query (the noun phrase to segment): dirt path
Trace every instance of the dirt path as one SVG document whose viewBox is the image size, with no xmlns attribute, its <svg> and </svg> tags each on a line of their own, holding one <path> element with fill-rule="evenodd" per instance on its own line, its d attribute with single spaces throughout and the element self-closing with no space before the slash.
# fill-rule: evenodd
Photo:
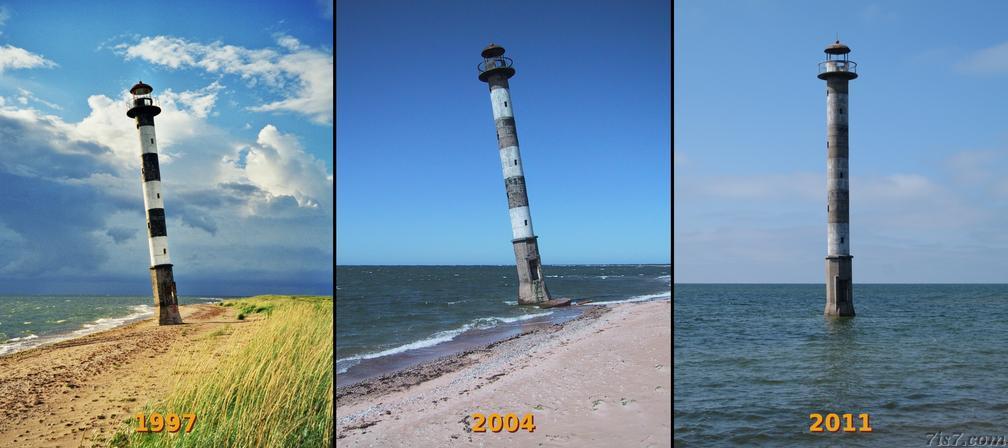
<svg viewBox="0 0 1008 448">
<path fill-rule="evenodd" d="M 215 305 L 201 304 L 180 307 L 185 324 L 176 326 L 158 326 L 150 319 L 114 329 L 17 353 L 0 358 L 0 446 L 61 447 L 91 446 L 91 439 L 99 440 L 111 435 L 123 420 L 130 417 L 149 400 L 166 396 L 179 375 L 200 374 L 194 371 L 180 372 L 176 363 L 182 357 L 198 354 L 206 357 L 205 368 L 211 368 L 220 353 L 240 340 L 251 321 L 236 321 L 231 309 Z"/>
</svg>

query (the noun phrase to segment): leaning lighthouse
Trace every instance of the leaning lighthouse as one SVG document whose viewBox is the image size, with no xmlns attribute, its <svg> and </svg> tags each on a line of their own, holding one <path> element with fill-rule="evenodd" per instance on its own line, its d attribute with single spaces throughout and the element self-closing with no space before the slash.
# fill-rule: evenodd
<svg viewBox="0 0 1008 448">
<path fill-rule="evenodd" d="M 151 94 L 152 87 L 140 81 L 129 90 L 132 96 L 126 116 L 135 119 L 140 141 L 142 185 L 148 232 L 148 244 L 150 255 L 150 273 L 154 300 L 158 308 L 160 325 L 182 324 L 182 320 L 179 313 L 176 290 L 168 248 L 164 205 L 162 194 L 154 122 L 154 117 L 162 111 Z"/>
<path fill-rule="evenodd" d="M 854 316 L 852 281 L 852 257 L 850 253 L 849 215 L 848 127 L 848 91 L 849 81 L 857 78 L 856 63 L 847 59 L 851 49 L 838 40 L 825 49 L 826 60 L 819 63 L 818 78 L 826 81 L 827 124 L 827 212 L 828 220 L 826 268 L 826 303 L 824 314 L 828 316 Z"/>
<path fill-rule="evenodd" d="M 506 190 L 513 238 L 512 242 L 515 255 L 518 278 L 518 303 L 523 304 L 534 304 L 550 301 L 550 295 L 545 283 L 541 267 L 541 261 L 536 236 L 533 230 L 513 112 L 513 104 L 510 97 L 508 79 L 515 74 L 511 59 L 502 55 L 506 52 L 504 48 L 492 43 L 481 52 L 484 61 L 478 65 L 479 80 L 488 83 L 496 128 L 499 150 Z"/>
</svg>

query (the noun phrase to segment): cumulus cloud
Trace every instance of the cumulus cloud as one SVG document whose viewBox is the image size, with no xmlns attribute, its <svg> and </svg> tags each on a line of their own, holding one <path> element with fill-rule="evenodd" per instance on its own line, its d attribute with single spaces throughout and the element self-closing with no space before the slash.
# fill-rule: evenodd
<svg viewBox="0 0 1008 448">
<path fill-rule="evenodd" d="M 273 126 L 264 127 L 255 141 L 247 141 L 205 122 L 213 108 L 220 85 L 212 84 L 204 88 L 179 92 L 165 91 L 160 95 L 163 112 L 156 118 L 170 243 L 181 291 L 194 284 L 222 294 L 221 285 L 253 285 L 247 279 L 289 285 L 278 290 L 297 291 L 297 279 L 310 279 L 314 291 L 325 292 L 332 273 L 332 177 L 323 163 L 312 157 L 296 137 Z M 6 142 L 0 154 L 0 183 L 5 189 L 0 198 L 0 286 L 46 284 L 69 278 L 135 279 L 140 288 L 146 285 L 147 250 L 139 168 L 139 144 L 134 123 L 125 116 L 125 95 L 117 99 L 98 94 L 88 98 L 90 113 L 79 122 L 68 122 L 14 101 L 0 102 L 0 141 Z M 261 292 L 248 289 L 230 288 L 234 294 Z M 234 160 L 243 152 L 244 163 Z"/>
<path fill-rule="evenodd" d="M 207 44 L 194 42 L 181 38 L 161 35 L 144 37 L 134 44 L 120 44 L 115 47 L 127 60 L 139 59 L 173 69 L 196 68 L 212 73 L 236 75 L 253 86 L 261 84 L 281 94 L 282 99 L 251 107 L 250 110 L 264 112 L 291 112 L 305 115 L 318 124 L 331 124 L 333 115 L 333 58 L 332 53 L 306 47 L 292 36 L 279 34 L 275 37 L 279 48 L 250 49 L 217 41 Z"/>
<path fill-rule="evenodd" d="M 323 162 L 306 153 L 295 136 L 281 133 L 274 125 L 266 125 L 259 132 L 256 144 L 250 147 L 244 158 L 244 175 L 253 184 L 262 190 L 270 193 L 275 196 L 291 196 L 296 199 L 299 206 L 308 207 L 318 207 L 322 201 L 326 201 L 331 192 L 332 185 Z"/>
<path fill-rule="evenodd" d="M 0 73 L 12 69 L 48 68 L 55 67 L 56 64 L 40 55 L 28 51 L 8 44 L 0 47 Z"/>
</svg>

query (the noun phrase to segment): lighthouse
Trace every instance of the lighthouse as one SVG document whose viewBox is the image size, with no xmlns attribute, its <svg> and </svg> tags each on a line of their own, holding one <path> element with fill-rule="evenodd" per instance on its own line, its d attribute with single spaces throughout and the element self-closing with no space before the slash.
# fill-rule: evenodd
<svg viewBox="0 0 1008 448">
<path fill-rule="evenodd" d="M 538 304 L 549 301 L 551 297 L 545 283 L 536 235 L 534 234 L 517 136 L 512 102 L 509 92 L 509 80 L 515 73 L 511 59 L 504 56 L 505 48 L 492 43 L 480 52 L 484 62 L 478 63 L 479 80 L 488 83 L 497 136 L 499 155 L 502 166 L 512 231 L 512 243 L 515 255 L 518 278 L 518 304 Z"/>
<path fill-rule="evenodd" d="M 851 49 L 838 40 L 825 49 L 826 60 L 819 63 L 818 78 L 826 81 L 827 125 L 827 244 L 826 269 L 826 303 L 824 312 L 825 316 L 854 316 L 852 281 L 852 257 L 850 253 L 849 214 L 848 128 L 848 93 L 849 81 L 857 78 L 856 63 L 847 59 Z"/>
<path fill-rule="evenodd" d="M 148 244 L 150 256 L 150 274 L 154 300 L 159 312 L 158 321 L 160 325 L 182 324 L 182 320 L 178 310 L 178 303 L 170 256 L 168 250 L 164 201 L 162 195 L 154 121 L 154 117 L 161 112 L 156 100 L 151 94 L 152 87 L 140 81 L 130 89 L 131 99 L 128 105 L 127 117 L 135 120 L 140 140 L 142 188 L 146 213 Z"/>
</svg>

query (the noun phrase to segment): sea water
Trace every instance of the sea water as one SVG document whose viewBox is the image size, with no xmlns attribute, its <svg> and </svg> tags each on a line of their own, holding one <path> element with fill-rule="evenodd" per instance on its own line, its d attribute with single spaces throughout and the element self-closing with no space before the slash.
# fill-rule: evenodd
<svg viewBox="0 0 1008 448">
<path fill-rule="evenodd" d="M 0 297 L 0 355 L 7 354 L 48 343 L 88 334 L 122 325 L 129 322 L 154 316 L 153 298 L 149 296 L 87 296 L 79 295 L 33 296 L 7 295 Z M 180 304 L 205 303 L 217 300 L 217 298 L 197 297 L 179 297 Z"/>
<path fill-rule="evenodd" d="M 459 340 L 468 337 L 481 342 L 506 335 L 496 330 L 556 317 L 572 315 L 570 308 L 541 309 L 517 304 L 517 273 L 514 266 L 336 266 L 336 334 L 337 384 L 342 381 L 341 375 L 359 371 L 355 378 L 363 378 L 422 358 L 409 358 L 393 364 L 382 363 L 382 358 L 401 357 L 419 353 L 433 357 L 459 349 Z M 595 304 L 650 300 L 671 297 L 670 265 L 597 265 L 543 266 L 547 287 L 554 298 L 566 297 Z"/>
<path fill-rule="evenodd" d="M 823 317 L 825 287 L 821 284 L 797 285 L 713 285 L 675 284 L 674 289 L 674 438 L 678 446 L 938 446 L 932 435 L 940 431 L 943 437 L 960 433 L 959 444 L 967 443 L 969 436 L 1004 436 L 1008 441 L 1008 285 L 854 285 L 855 318 L 831 319 Z M 810 433 L 810 413 L 854 413 L 854 426 L 861 426 L 860 413 L 867 413 L 873 432 Z"/>
</svg>

